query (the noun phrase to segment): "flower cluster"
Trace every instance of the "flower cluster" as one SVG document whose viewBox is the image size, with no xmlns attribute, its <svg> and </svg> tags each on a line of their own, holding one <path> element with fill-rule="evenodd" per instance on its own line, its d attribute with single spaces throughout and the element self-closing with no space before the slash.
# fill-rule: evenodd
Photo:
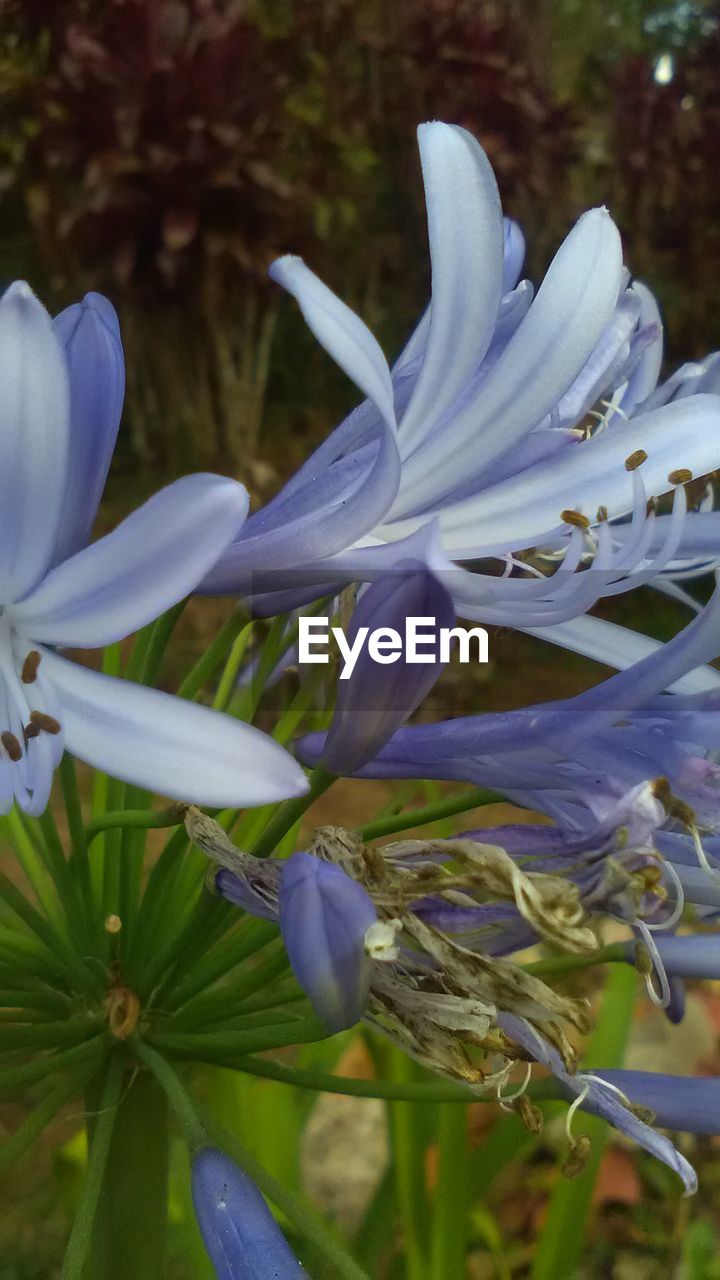
<svg viewBox="0 0 720 1280">
<path fill-rule="evenodd" d="M 675 1170 L 688 1193 L 697 1183 L 688 1159 L 653 1126 L 714 1133 L 718 1084 L 584 1064 L 578 1040 L 592 1024 L 592 1006 L 528 961 L 527 948 L 550 943 L 557 973 L 611 959 L 641 971 L 649 997 L 675 1021 L 683 1017 L 685 979 L 720 976 L 720 672 L 720 588 L 701 606 L 684 585 L 720 566 L 720 518 L 707 477 L 720 465 L 720 353 L 661 378 L 662 326 L 653 295 L 624 269 L 618 232 L 605 209 L 590 210 L 568 235 L 537 293 L 523 276 L 524 236 L 502 213 L 493 174 L 481 147 L 462 129 L 434 122 L 419 130 L 432 268 L 432 301 L 392 369 L 366 326 L 297 257 L 280 258 L 271 273 L 296 299 L 314 334 L 366 397 L 269 504 L 250 515 L 243 485 L 215 475 L 191 475 L 160 491 L 110 533 L 90 541 L 120 422 L 125 374 L 119 326 L 111 303 L 93 293 L 52 320 L 24 282 L 12 284 L 0 300 L 0 497 L 5 522 L 0 561 L 0 810 L 41 910 L 0 882 L 7 915 L 21 922 L 9 963 L 2 923 L 0 969 L 11 1013 L 0 1035 L 11 1081 L 39 1081 L 48 1060 L 17 1064 L 17 1048 L 55 1049 L 58 1069 L 77 1064 L 83 1087 L 102 1064 L 103 1098 L 89 1160 L 102 1177 L 116 1113 L 139 1077 L 155 1076 L 193 1140 L 192 1189 L 199 1225 L 218 1276 L 226 1280 L 302 1271 L 255 1185 L 202 1126 L 169 1060 L 187 1057 L 304 1083 L 294 1068 L 252 1056 L 263 1050 L 328 1036 L 362 1022 L 470 1098 L 495 1099 L 537 1133 L 543 1121 L 530 1087 L 538 1064 L 567 1106 L 567 1174 L 587 1164 L 589 1140 L 572 1127 L 579 1107 L 606 1120 Z M 448 630 L 460 619 L 513 626 L 604 662 L 617 672 L 574 698 L 432 723 L 410 721 L 442 673 L 443 660 L 379 662 L 360 648 L 348 679 L 325 681 L 332 714 L 306 728 L 315 685 L 302 686 L 270 736 L 251 724 L 264 688 L 292 665 L 298 612 L 322 600 L 349 618 L 349 644 L 373 629 L 395 636 L 411 616 Z M 311 802 L 339 776 L 471 783 L 465 812 L 499 798 L 525 809 L 530 821 L 379 844 L 373 838 L 431 823 L 443 805 L 354 832 L 346 822 L 299 841 L 297 824 Z M 271 622 L 265 645 L 240 672 L 248 636 L 259 619 L 227 624 L 175 697 L 153 687 L 164 646 L 187 596 L 237 595 Z M 588 614 L 597 600 L 647 584 L 692 607 L 696 617 L 665 645 Z M 96 787 L 87 824 L 68 758 L 73 756 L 120 781 Z M 75 1275 L 83 1269 L 97 1194 L 90 1190 L 69 1244 Z M 140 828 L 176 827 L 143 885 Z M 71 849 L 67 859 L 49 805 L 54 769 L 61 767 Z M 101 672 L 62 652 L 109 648 Z M 183 802 L 165 810 L 134 808 L 146 790 Z M 139 631 L 131 662 L 119 680 L 118 642 Z M 211 708 L 196 696 L 225 663 Z M 191 843 L 214 862 L 207 892 Z M 283 948 L 253 969 L 243 963 L 267 944 Z M 623 941 L 601 945 L 606 920 L 624 928 Z M 292 1219 L 293 1204 L 268 1182 L 271 1197 Z"/>
</svg>

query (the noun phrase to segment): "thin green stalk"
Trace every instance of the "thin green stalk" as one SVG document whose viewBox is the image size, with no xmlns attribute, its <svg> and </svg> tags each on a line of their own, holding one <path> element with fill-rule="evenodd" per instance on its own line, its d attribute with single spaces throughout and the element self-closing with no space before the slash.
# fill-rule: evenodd
<svg viewBox="0 0 720 1280">
<path fill-rule="evenodd" d="M 0 831 L 4 830 L 21 867 L 31 886 L 39 904 L 46 916 L 56 928 L 62 928 L 62 919 L 61 900 L 58 895 L 58 887 L 42 856 L 25 827 L 16 808 L 13 808 L 7 816 L 0 819 Z"/>
<path fill-rule="evenodd" d="M 231 650 L 240 630 L 244 625 L 244 615 L 236 611 L 224 624 L 218 632 L 211 643 L 182 682 L 177 692 L 177 696 L 191 700 L 195 698 L 205 684 L 217 671 Z"/>
<path fill-rule="evenodd" d="M 187 1003 L 182 1011 L 173 1017 L 173 1028 L 185 1030 L 194 1029 L 224 1013 L 230 1013 L 244 998 L 253 994 L 284 974 L 290 968 L 284 943 L 280 937 L 269 944 L 260 963 L 253 967 L 245 966 L 238 979 L 225 984 L 216 991 L 208 992 Z"/>
<path fill-rule="evenodd" d="M 103 812 L 107 807 L 107 801 L 109 780 L 107 774 L 96 769 L 93 774 L 92 809 L 93 817 Z M 121 646 L 118 642 L 108 646 L 103 650 L 102 657 L 101 669 L 104 674 L 114 677 L 120 676 L 122 656 Z"/>
<path fill-rule="evenodd" d="M 108 1157 L 120 1099 L 124 1063 L 120 1054 L 115 1054 L 110 1059 L 103 1093 L 100 1113 L 98 1117 L 90 1150 L 82 1196 L 73 1226 L 61 1273 L 61 1280 L 83 1280 L 83 1275 L 90 1251 L 93 1230 L 106 1164 Z"/>
<path fill-rule="evenodd" d="M 0 872 L 0 895 L 14 915 L 33 932 L 47 950 L 57 966 L 58 961 L 69 966 L 78 972 L 83 972 L 87 981 L 91 981 L 88 969 L 81 970 L 76 954 L 65 939 L 27 900 L 5 874 Z M 97 982 L 90 985 L 97 986 Z"/>
<path fill-rule="evenodd" d="M 313 770 L 309 780 L 309 790 L 305 795 L 288 800 L 279 806 L 250 852 L 255 856 L 261 858 L 270 856 L 288 830 L 293 827 L 315 800 L 327 790 L 335 780 L 335 776 L 320 765 Z"/>
<path fill-rule="evenodd" d="M 101 938 L 101 928 L 96 907 L 81 804 L 74 761 L 69 753 L 65 752 L 61 761 L 59 770 L 65 805 L 71 844 L 71 851 L 68 864 L 69 873 L 78 883 L 85 916 L 85 927 L 84 936 L 88 941 L 88 949 L 92 949 L 92 942 L 96 947 Z M 100 951 L 104 948 L 101 941 Z"/>
<path fill-rule="evenodd" d="M 450 796 L 434 804 L 376 820 L 359 828 L 358 833 L 362 840 L 366 842 L 404 830 L 431 824 L 450 816 L 495 803 L 506 802 L 506 797 L 496 791 L 475 788 L 457 795 Z"/>
<path fill-rule="evenodd" d="M 94 1038 L 47 1056 L 36 1058 L 31 1062 L 4 1069 L 0 1074 L 0 1096 L 7 1097 L 57 1071 L 76 1067 L 104 1054 L 110 1043 L 109 1033 L 104 1032 Z"/>
<path fill-rule="evenodd" d="M 581 1258 L 587 1220 L 608 1131 L 608 1124 L 598 1117 L 582 1112 L 575 1120 L 575 1132 L 587 1135 L 591 1143 L 590 1156 L 583 1170 L 572 1179 L 560 1177 L 551 1196 L 548 1214 L 536 1251 L 531 1274 L 533 1280 L 555 1280 L 560 1276 L 569 1280 L 576 1274 Z M 630 1029 L 637 988 L 637 975 L 633 969 L 618 965 L 610 970 L 598 1019 L 587 1052 L 587 1061 L 595 1068 L 612 1068 L 621 1066 Z"/>
<path fill-rule="evenodd" d="M 231 708 L 238 718 L 251 722 L 254 718 L 265 687 L 278 662 L 293 641 L 295 632 L 287 626 L 287 615 L 282 614 L 274 617 L 261 649 L 257 669 L 252 673 L 250 681 L 240 693 L 238 698 Z"/>
<path fill-rule="evenodd" d="M 468 1088 L 448 1082 L 367 1079 L 330 1075 L 320 1072 L 288 1066 L 273 1060 L 251 1057 L 238 1057 L 233 1064 L 236 1070 L 274 1080 L 291 1086 L 333 1094 L 411 1103 L 431 1102 L 456 1103 L 466 1104 L 470 1101 L 483 1101 L 488 1099 L 475 1096 Z"/>
<path fill-rule="evenodd" d="M 563 955 L 550 957 L 522 966 L 527 972 L 540 977 L 555 976 L 610 962 L 623 962 L 627 964 L 634 963 L 628 955 L 627 942 L 616 942 L 600 947 L 589 955 Z"/>
<path fill-rule="evenodd" d="M 262 1167 L 251 1153 L 232 1135 L 211 1124 L 204 1123 L 178 1075 L 163 1056 L 144 1043 L 137 1045 L 138 1056 L 153 1073 L 164 1090 L 193 1155 L 204 1146 L 215 1145 L 227 1153 L 257 1184 L 260 1189 L 285 1215 L 301 1236 L 310 1242 L 333 1268 L 333 1274 L 340 1280 L 368 1280 L 367 1276 L 347 1253 L 332 1231 L 309 1206 L 277 1183 Z"/>
<path fill-rule="evenodd" d="M 427 1198 L 424 1182 L 424 1160 L 414 1110 L 392 1101 L 389 1105 L 392 1136 L 393 1163 L 397 1199 L 402 1219 L 406 1280 L 428 1280 L 428 1259 L 426 1249 Z M 411 1058 L 395 1050 L 391 1058 L 393 1078 L 403 1086 L 413 1082 L 415 1066 Z"/>
<path fill-rule="evenodd" d="M 149 637 L 137 679 L 144 685 L 154 686 L 157 682 L 159 675 L 162 661 L 168 644 L 176 625 L 190 598 L 186 597 L 161 615 L 151 626 Z"/>
<path fill-rule="evenodd" d="M 466 1192 L 468 1151 L 467 1109 L 444 1104 L 439 1108 L 438 1127 L 439 1162 L 433 1209 L 430 1280 L 456 1280 L 464 1273 L 466 1262 L 467 1216 L 468 1209 Z"/>
<path fill-rule="evenodd" d="M 14 1025 L 0 1025 L 0 1052 L 34 1049 L 51 1049 L 62 1046 L 80 1043 L 91 1039 L 103 1029 L 104 1019 L 98 1016 L 91 1017 L 85 1016 L 57 1022 L 48 1022 L 32 1025 L 26 1025 L 19 1021 Z"/>
<path fill-rule="evenodd" d="M 215 696 L 212 703 L 214 709 L 225 711 L 232 696 L 237 679 L 239 670 L 252 636 L 254 621 L 250 620 L 243 628 L 233 643 L 220 678 Z"/>
<path fill-rule="evenodd" d="M 292 1044 L 312 1043 L 329 1038 L 329 1033 L 325 1025 L 317 1018 L 307 1018 L 292 1025 L 292 1037 L 288 1039 L 288 1024 L 284 1022 L 246 1031 L 183 1033 L 168 1031 L 157 1031 L 151 1038 L 153 1045 L 172 1056 L 209 1061 L 216 1060 L 224 1055 L 235 1056 L 255 1053 Z"/>
<path fill-rule="evenodd" d="M 107 830 L 128 829 L 159 829 L 179 826 L 182 821 L 180 806 L 174 804 L 165 809 L 129 809 L 112 811 L 101 814 L 91 820 L 85 829 L 86 841 L 88 845 L 99 835 Z"/>
<path fill-rule="evenodd" d="M 180 1008 L 251 956 L 255 954 L 278 936 L 278 927 L 271 922 L 247 917 L 237 931 L 221 938 L 205 956 L 202 964 L 192 970 L 172 991 L 168 1005 L 173 1009 Z"/>
<path fill-rule="evenodd" d="M 190 845 L 184 827 L 179 827 L 167 841 L 148 878 L 139 908 L 137 921 L 130 947 L 125 959 L 128 981 L 132 984 L 144 967 L 150 949 L 157 950 L 162 943 L 168 902 Z"/>
</svg>

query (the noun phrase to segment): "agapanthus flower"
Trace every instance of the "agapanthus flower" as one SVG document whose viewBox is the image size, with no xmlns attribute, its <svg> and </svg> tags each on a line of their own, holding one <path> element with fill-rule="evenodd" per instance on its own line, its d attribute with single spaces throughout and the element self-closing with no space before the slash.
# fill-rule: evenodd
<svg viewBox="0 0 720 1280">
<path fill-rule="evenodd" d="M 564 1028 L 588 1029 L 586 1002 L 561 994 L 505 956 L 497 956 L 454 931 L 453 912 L 470 909 L 474 925 L 502 921 L 504 909 L 516 910 L 537 934 L 569 952 L 591 955 L 597 944 L 582 907 L 577 887 L 564 877 L 522 869 L 502 847 L 479 840 L 402 841 L 374 850 L 340 827 L 317 830 L 310 851 L 295 855 L 289 862 L 262 862 L 239 851 L 216 822 L 192 807 L 184 819 L 190 837 L 220 868 L 214 875 L 216 892 L 251 909 L 256 895 L 262 902 L 261 915 L 279 920 L 296 976 L 322 1016 L 325 1005 L 318 992 L 333 991 L 329 1031 L 348 1023 L 335 1020 L 336 1009 L 356 1013 L 429 1068 L 517 1110 L 526 1125 L 537 1130 L 543 1119 L 524 1094 L 535 1061 L 550 1069 L 574 1103 L 603 1116 L 678 1172 L 689 1192 L 696 1188 L 695 1173 L 670 1142 L 650 1128 L 647 1109 L 634 1110 L 619 1088 L 591 1073 L 578 1071 L 576 1055 Z M 580 1167 L 587 1152 L 572 1132 L 573 1106 L 568 1113 L 569 1167 Z M 309 885 L 312 909 L 307 920 L 308 894 L 293 902 L 297 882 Z M 522 1065 L 525 1077 L 519 1088 L 511 1086 L 511 1076 Z M 282 886 L 290 867 L 290 894 Z"/>
<path fill-rule="evenodd" d="M 225 1154 L 216 1148 L 204 1147 L 193 1157 L 191 1175 L 193 1205 L 204 1243 L 219 1280 L 289 1280 L 306 1275 L 302 1265 L 294 1256 L 263 1197 L 250 1176 Z"/>
<path fill-rule="evenodd" d="M 39 814 L 47 804 L 54 770 L 65 749 L 94 766 L 140 786 L 177 798 L 215 805 L 260 804 L 304 791 L 305 776 L 288 754 L 259 731 L 202 707 L 143 686 L 115 680 L 61 656 L 60 648 L 91 649 L 114 643 L 149 623 L 190 593 L 241 525 L 247 512 L 248 496 L 241 484 L 213 475 L 191 475 L 163 489 L 107 535 L 88 545 L 117 433 L 123 397 L 124 367 L 117 317 L 108 301 L 92 294 L 53 321 L 25 283 L 17 281 L 0 299 L 0 505 L 4 514 L 0 566 L 0 812 L 7 813 L 16 800 L 28 813 Z"/>
<path fill-rule="evenodd" d="M 561 246 L 537 295 L 521 274 L 524 244 L 518 227 L 503 220 L 495 178 L 481 146 L 462 128 L 433 122 L 419 127 L 432 267 L 432 302 L 391 370 L 371 331 L 296 257 L 280 258 L 270 274 L 294 296 L 316 337 L 367 398 L 316 451 L 275 499 L 250 518 L 203 583 L 205 591 L 252 593 L 257 609 L 271 611 L 345 581 L 368 578 L 397 560 L 398 542 L 437 518 L 446 564 L 490 560 L 489 572 L 449 570 L 446 582 L 460 614 L 468 619 L 533 629 L 572 646 L 573 631 L 561 629 L 581 617 L 597 598 L 642 583 L 685 557 L 698 558 L 693 513 L 686 512 L 685 482 L 714 470 L 720 459 L 720 400 L 713 394 L 686 394 L 690 380 L 657 393 L 663 339 L 657 306 L 645 286 L 628 283 L 617 230 L 604 208 L 586 212 Z M 651 499 L 675 490 L 673 513 L 660 526 Z M 593 619 L 580 629 L 579 647 L 592 645 Z"/>
</svg>

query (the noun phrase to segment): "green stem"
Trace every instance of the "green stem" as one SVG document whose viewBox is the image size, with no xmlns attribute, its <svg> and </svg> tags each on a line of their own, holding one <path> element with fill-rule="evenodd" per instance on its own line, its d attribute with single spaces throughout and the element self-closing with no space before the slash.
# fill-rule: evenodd
<svg viewBox="0 0 720 1280">
<path fill-rule="evenodd" d="M 428 1280 L 428 1261 L 425 1249 L 425 1228 L 427 1216 L 427 1199 L 425 1190 L 423 1150 L 418 1131 L 417 1118 L 413 1110 L 392 1101 L 389 1105 L 392 1135 L 393 1163 L 397 1199 L 402 1215 L 406 1280 Z M 404 1087 L 413 1082 L 416 1067 L 410 1057 L 393 1050 L 392 1058 L 393 1076 Z"/>
<path fill-rule="evenodd" d="M 136 1046 L 137 1055 L 154 1076 L 164 1091 L 182 1129 L 189 1148 L 192 1154 L 208 1144 L 207 1134 L 179 1077 L 164 1057 L 149 1045 L 141 1041 Z"/>
<path fill-rule="evenodd" d="M 427 825 L 450 816 L 495 803 L 506 802 L 506 797 L 496 791 L 475 788 L 457 795 L 450 796 L 434 804 L 376 820 L 367 824 L 358 830 L 359 837 L 366 842 L 404 830 Z"/>
<path fill-rule="evenodd" d="M 91 872 L 80 798 L 73 757 L 65 752 L 60 764 L 59 771 L 65 804 L 71 844 L 71 852 L 68 864 L 69 875 L 76 879 L 79 888 L 85 915 L 85 929 L 86 939 L 94 941 L 96 945 L 100 942 L 100 955 L 104 947 L 101 935 L 101 928 L 94 897 Z"/>
<path fill-rule="evenodd" d="M 152 1036 L 152 1042 L 155 1047 L 165 1050 L 170 1056 L 210 1061 L 225 1057 L 249 1054 L 294 1044 L 312 1043 L 327 1039 L 330 1033 L 318 1018 L 306 1018 L 290 1025 L 284 1022 L 246 1031 L 231 1031 L 184 1033 L 168 1031 L 159 1031 Z"/>
<path fill-rule="evenodd" d="M 92 1039 L 50 1055 L 34 1059 L 28 1063 L 2 1070 L 0 1074 L 0 1096 L 7 1097 L 59 1070 L 77 1067 L 106 1052 L 110 1042 L 107 1032 Z"/>
<path fill-rule="evenodd" d="M 212 705 L 217 710 L 225 710 L 231 698 L 241 664 L 252 635 L 254 622 L 250 621 L 243 628 L 233 643 L 222 673 Z"/>
<path fill-rule="evenodd" d="M 330 1075 L 310 1070 L 287 1066 L 273 1060 L 251 1057 L 238 1057 L 233 1064 L 236 1069 L 245 1073 L 271 1079 L 292 1086 L 334 1094 L 375 1099 L 380 1098 L 395 1101 L 415 1103 L 420 1102 L 467 1103 L 471 1101 L 494 1101 L 493 1097 L 484 1098 L 476 1097 L 469 1089 L 451 1083 L 426 1081 L 392 1081 L 377 1079 L 364 1079 Z"/>
<path fill-rule="evenodd" d="M 533 1280 L 554 1280 L 558 1277 L 573 1277 L 576 1273 L 581 1257 L 587 1220 L 608 1131 L 608 1124 L 598 1117 L 583 1112 L 581 1124 L 577 1124 L 576 1132 L 586 1134 L 591 1140 L 590 1156 L 583 1171 L 571 1179 L 560 1177 L 551 1196 L 549 1210 L 535 1256 L 531 1274 Z M 601 1010 L 585 1058 L 595 1068 L 621 1067 L 630 1029 L 637 987 L 637 975 L 633 969 L 620 966 L 611 968 L 605 989 Z"/>
<path fill-rule="evenodd" d="M 106 1166 L 117 1116 L 122 1084 L 123 1058 L 118 1054 L 111 1057 L 102 1094 L 101 1106 L 89 1155 L 82 1197 L 73 1226 L 61 1273 L 61 1280 L 82 1280 L 86 1264 L 89 1256 L 94 1225 Z"/>
<path fill-rule="evenodd" d="M 467 1199 L 466 1191 L 468 1151 L 467 1109 L 443 1104 L 439 1110 L 438 1136 L 439 1156 L 437 1185 L 435 1189 L 431 1253 L 431 1280 L 456 1280 L 464 1273 L 466 1258 Z"/>
<path fill-rule="evenodd" d="M 182 1011 L 173 1018 L 173 1027 L 184 1030 L 193 1029 L 225 1013 L 229 1015 L 244 998 L 251 995 L 285 973 L 289 966 L 283 939 L 277 938 L 268 948 L 260 963 L 252 967 L 245 966 L 237 980 L 223 985 L 219 990 L 204 993 L 195 1000 L 187 1003 Z"/>
<path fill-rule="evenodd" d="M 195 698 L 205 684 L 219 668 L 232 648 L 240 630 L 244 625 L 244 615 L 235 612 L 224 624 L 214 638 L 210 645 L 185 678 L 178 689 L 178 696 L 191 700 Z"/>
<path fill-rule="evenodd" d="M 314 801 L 327 790 L 335 780 L 335 775 L 328 773 L 321 764 L 315 768 L 310 776 L 308 793 L 284 802 L 278 808 L 251 851 L 254 856 L 263 858 L 271 855 L 284 836 L 304 814 Z"/>
<path fill-rule="evenodd" d="M 0 1175 L 4 1173 L 21 1159 L 63 1106 L 82 1089 L 83 1083 L 90 1073 L 87 1066 L 84 1071 L 78 1071 L 55 1082 L 47 1092 L 36 1104 L 13 1134 L 0 1145 Z"/>
<path fill-rule="evenodd" d="M 100 833 L 113 829 L 157 829 L 178 826 L 183 822 L 179 805 L 175 804 L 165 809 L 154 810 L 140 809 L 114 810 L 101 814 L 90 821 L 85 829 L 86 843 L 90 844 Z"/>
<path fill-rule="evenodd" d="M 633 964 L 632 958 L 628 956 L 628 946 L 626 942 L 616 942 L 600 947 L 589 955 L 564 955 L 547 958 L 522 966 L 525 971 L 539 977 L 553 976 L 569 973 L 608 962 L 622 962 Z"/>
<path fill-rule="evenodd" d="M 168 1111 L 164 1094 L 153 1075 L 141 1070 L 125 1077 L 103 1178 L 102 1195 L 93 1236 L 93 1260 L 90 1275 L 105 1280 L 162 1280 L 166 1268 L 169 1143 Z M 103 1117 L 101 1107 L 90 1148 L 91 1156 L 98 1138 Z"/>
</svg>

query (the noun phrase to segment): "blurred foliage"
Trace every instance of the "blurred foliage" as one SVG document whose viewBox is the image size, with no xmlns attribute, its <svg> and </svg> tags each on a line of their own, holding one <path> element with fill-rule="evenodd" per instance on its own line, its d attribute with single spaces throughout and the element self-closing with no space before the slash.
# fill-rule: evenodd
<svg viewBox="0 0 720 1280">
<path fill-rule="evenodd" d="M 441 118 L 465 125 L 480 138 L 494 164 L 506 206 L 528 232 L 535 277 L 580 209 L 606 199 L 621 222 L 632 267 L 657 284 L 668 312 L 673 354 L 698 354 L 712 342 L 718 307 L 711 282 L 718 265 L 718 8 L 685 0 L 422 0 L 160 0 L 0 0 L 0 104 L 4 125 L 0 147 L 0 196 L 3 206 L 0 270 L 6 277 L 25 273 L 55 308 L 92 286 L 110 294 L 122 313 L 129 358 L 128 462 L 153 462 L 174 471 L 202 462 L 251 477 L 261 419 L 286 426 L 305 451 L 303 435 L 327 429 L 352 395 L 292 314 L 266 280 L 267 263 L 284 250 L 302 253 L 371 324 L 390 350 L 400 345 L 428 293 L 428 268 L 414 130 L 422 119 Z M 670 51 L 675 62 L 669 84 L 653 79 L 658 58 Z"/>
</svg>

